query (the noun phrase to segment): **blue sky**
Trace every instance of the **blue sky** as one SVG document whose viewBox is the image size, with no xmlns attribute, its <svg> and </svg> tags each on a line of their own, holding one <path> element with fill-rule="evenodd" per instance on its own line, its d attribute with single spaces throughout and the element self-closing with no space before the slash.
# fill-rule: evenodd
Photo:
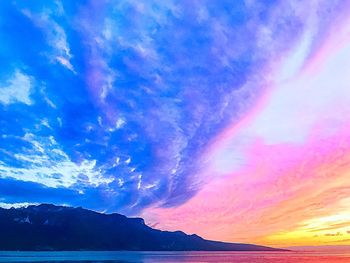
<svg viewBox="0 0 350 263">
<path fill-rule="evenodd" d="M 201 156 L 213 138 L 229 125 L 238 121 L 254 104 L 265 89 L 266 71 L 262 69 L 279 53 L 289 50 L 304 32 L 306 22 L 300 12 L 297 1 L 156 1 L 1 1 L 0 6 L 0 148 L 0 203 L 37 203 L 46 202 L 79 206 L 105 211 L 117 211 L 128 214 L 135 214 L 149 206 L 173 207 L 186 202 L 201 188 L 205 180 L 196 174 L 206 165 Z"/>
</svg>

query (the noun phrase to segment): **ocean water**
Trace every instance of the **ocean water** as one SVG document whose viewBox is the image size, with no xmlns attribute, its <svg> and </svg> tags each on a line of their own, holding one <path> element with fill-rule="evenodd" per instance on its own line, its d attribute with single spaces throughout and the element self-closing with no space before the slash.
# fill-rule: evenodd
<svg viewBox="0 0 350 263">
<path fill-rule="evenodd" d="M 85 262 L 114 263 L 128 262 L 132 263 L 137 262 L 141 263 L 174 262 L 225 262 L 248 263 L 306 263 L 350 263 L 350 250 L 349 253 L 323 253 L 301 252 L 0 252 L 0 262 L 48 262 L 81 263 Z"/>
</svg>

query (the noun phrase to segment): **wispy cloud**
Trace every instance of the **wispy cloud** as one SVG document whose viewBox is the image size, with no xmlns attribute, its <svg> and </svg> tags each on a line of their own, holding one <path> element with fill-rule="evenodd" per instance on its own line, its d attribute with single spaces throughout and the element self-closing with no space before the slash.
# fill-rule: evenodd
<svg viewBox="0 0 350 263">
<path fill-rule="evenodd" d="M 57 62 L 68 69 L 74 73 L 76 73 L 71 61 L 72 56 L 65 31 L 55 20 L 56 19 L 61 17 L 64 15 L 64 11 L 62 5 L 58 4 L 59 6 L 57 10 L 61 10 L 56 12 L 51 9 L 44 9 L 39 13 L 34 13 L 27 9 L 22 10 L 23 13 L 32 20 L 35 25 L 41 29 L 42 29 L 46 36 L 49 45 L 51 46 L 52 50 L 49 51 L 47 55 L 52 61 Z"/>
<path fill-rule="evenodd" d="M 202 161 L 206 159 L 206 167 L 198 174 L 207 178 L 207 182 L 199 192 L 191 200 L 176 208 L 163 208 L 157 207 L 146 210 L 143 215 L 151 222 L 158 222 L 163 229 L 173 229 L 179 227 L 190 233 L 200 233 L 209 238 L 243 242 L 249 240 L 272 245 L 293 244 L 322 244 L 338 237 L 328 235 L 326 228 L 337 225 L 334 230 L 343 234 L 350 215 L 345 211 L 349 204 L 348 196 L 349 190 L 347 176 L 349 152 L 348 145 L 348 120 L 344 116 L 348 115 L 350 98 L 344 83 L 348 83 L 347 67 L 338 67 L 347 64 L 349 54 L 347 43 L 348 19 L 337 20 L 337 27 L 342 29 L 330 38 L 309 35 L 309 24 L 305 25 L 304 32 L 287 54 L 274 65 L 269 73 L 269 88 L 258 104 L 237 123 L 233 124 L 221 133 L 202 156 Z M 188 219 L 181 224 L 177 222 L 180 217 Z M 252 225 L 256 226 L 252 231 L 248 231 Z M 318 27 L 312 32 L 321 32 Z M 312 25 L 322 27 L 322 23 Z M 318 48 L 310 49 L 316 45 L 316 40 Z M 315 240 L 315 233 L 319 234 Z M 220 189 L 219 195 L 216 189 Z"/>
<path fill-rule="evenodd" d="M 102 184 L 107 184 L 114 180 L 113 179 L 104 177 L 96 166 L 96 160 L 82 160 L 79 164 L 72 162 L 65 152 L 64 153 L 52 136 L 48 138 L 42 137 L 38 137 L 32 134 L 26 134 L 20 139 L 30 144 L 30 147 L 20 153 L 13 154 L 13 158 L 17 165 L 18 166 L 13 166 L 0 161 L 1 178 L 12 178 L 23 181 L 39 182 L 44 185 L 50 187 L 70 187 L 76 185 L 77 188 L 83 188 L 89 185 L 96 187 Z"/>
</svg>

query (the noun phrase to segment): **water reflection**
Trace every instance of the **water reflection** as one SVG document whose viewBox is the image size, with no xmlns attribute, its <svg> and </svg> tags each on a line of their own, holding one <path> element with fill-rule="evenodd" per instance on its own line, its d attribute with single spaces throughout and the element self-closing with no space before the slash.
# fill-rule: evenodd
<svg viewBox="0 0 350 263">
<path fill-rule="evenodd" d="M 350 254 L 344 253 L 335 254 L 323 253 L 279 252 L 270 253 L 272 252 L 183 252 L 0 252 L 0 262 L 48 262 L 52 263 L 56 262 L 73 263 L 90 263 L 94 262 L 105 263 L 119 263 L 123 262 L 136 263 L 147 263 L 184 262 L 226 262 L 249 263 L 306 263 L 350 263 Z"/>
</svg>

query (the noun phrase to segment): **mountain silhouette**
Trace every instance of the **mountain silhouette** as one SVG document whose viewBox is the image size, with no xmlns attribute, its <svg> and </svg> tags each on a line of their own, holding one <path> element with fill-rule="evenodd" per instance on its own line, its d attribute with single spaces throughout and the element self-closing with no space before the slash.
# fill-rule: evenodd
<svg viewBox="0 0 350 263">
<path fill-rule="evenodd" d="M 66 207 L 47 204 L 42 204 L 37 206 L 32 205 L 25 208 L 14 208 L 6 209 L 0 208 L 0 250 L 19 250 L 28 251 L 51 250 L 59 251 L 86 250 L 100 250 L 113 251 L 120 250 L 143 251 L 197 251 L 201 250 L 206 251 L 278 251 L 279 249 L 249 244 L 229 243 L 206 240 L 196 235 L 188 235 L 180 231 L 173 232 L 157 230 L 147 226 L 142 218 L 130 218 L 116 213 L 110 214 L 105 214 L 96 212 L 81 208 Z"/>
</svg>

